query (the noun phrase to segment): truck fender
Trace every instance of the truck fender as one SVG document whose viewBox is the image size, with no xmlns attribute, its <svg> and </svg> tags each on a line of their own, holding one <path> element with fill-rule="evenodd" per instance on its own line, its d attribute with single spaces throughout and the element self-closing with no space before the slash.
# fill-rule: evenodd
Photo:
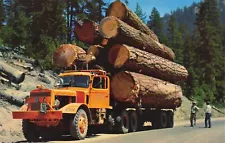
<svg viewBox="0 0 225 143">
<path fill-rule="evenodd" d="M 21 106 L 19 110 L 22 111 L 27 111 L 28 106 L 26 105 L 28 104 L 24 104 L 22 107 Z"/>
<path fill-rule="evenodd" d="M 63 114 L 76 114 L 78 110 L 82 108 L 83 109 L 86 111 L 88 118 L 89 123 L 91 123 L 91 116 L 89 108 L 88 109 L 87 105 L 80 103 L 72 103 L 68 104 L 58 110 L 61 111 L 62 111 Z"/>
</svg>

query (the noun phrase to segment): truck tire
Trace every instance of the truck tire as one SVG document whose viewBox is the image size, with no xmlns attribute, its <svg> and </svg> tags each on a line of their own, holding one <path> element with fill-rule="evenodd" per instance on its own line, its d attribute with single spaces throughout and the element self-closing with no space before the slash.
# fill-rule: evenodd
<svg viewBox="0 0 225 143">
<path fill-rule="evenodd" d="M 159 126 L 160 124 L 160 128 L 166 128 L 167 126 L 168 120 L 167 115 L 165 111 L 161 111 L 159 115 L 160 115 L 159 122 L 160 120 L 159 124 L 160 122 Z"/>
<path fill-rule="evenodd" d="M 34 126 L 36 125 L 32 123 L 28 120 L 24 120 L 26 119 L 22 120 L 22 128 L 23 134 L 25 138 L 28 142 L 35 142 L 39 141 L 40 135 L 38 131 L 36 130 L 37 126 Z"/>
<path fill-rule="evenodd" d="M 142 117 L 139 117 L 138 120 L 138 131 L 144 130 L 143 129 L 145 121 Z"/>
<path fill-rule="evenodd" d="M 152 126 L 154 130 L 155 129 L 166 128 L 167 126 L 168 120 L 167 115 L 165 111 L 159 111 L 157 112 L 156 112 L 154 116 L 155 116 L 152 122 Z"/>
<path fill-rule="evenodd" d="M 118 128 L 119 133 L 126 134 L 124 133 L 128 133 L 129 129 L 129 123 L 130 125 L 129 120 L 129 116 L 127 111 L 125 110 L 124 109 L 121 113 L 120 118 L 121 118 L 118 124 L 117 130 Z"/>
<path fill-rule="evenodd" d="M 172 111 L 168 111 L 167 114 L 168 120 L 167 127 L 169 128 L 173 128 L 174 124 L 174 115 Z"/>
<path fill-rule="evenodd" d="M 129 116 L 130 120 L 130 132 L 136 132 L 138 129 L 138 119 L 136 111 L 131 111 L 129 115 L 131 116 Z"/>
<path fill-rule="evenodd" d="M 81 109 L 79 109 L 75 115 L 73 120 L 71 122 L 70 128 L 70 132 L 71 136 L 75 138 L 76 139 L 82 140 L 87 136 L 88 126 L 88 121 L 87 112 L 86 114 L 85 110 Z"/>
</svg>

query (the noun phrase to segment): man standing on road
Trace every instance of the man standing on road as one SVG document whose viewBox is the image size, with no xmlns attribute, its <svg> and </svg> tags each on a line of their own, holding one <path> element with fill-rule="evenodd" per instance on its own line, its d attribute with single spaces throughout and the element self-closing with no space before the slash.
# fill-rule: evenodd
<svg viewBox="0 0 225 143">
<path fill-rule="evenodd" d="M 206 102 L 205 115 L 205 128 L 208 128 L 206 127 L 211 128 L 211 107 L 209 103 L 209 101 Z M 208 125 L 208 126 L 207 127 L 207 125 Z"/>
<path fill-rule="evenodd" d="M 196 105 L 196 101 L 194 101 L 192 102 L 191 111 L 190 120 L 191 126 L 190 127 L 196 126 L 196 114 L 199 109 Z"/>
</svg>

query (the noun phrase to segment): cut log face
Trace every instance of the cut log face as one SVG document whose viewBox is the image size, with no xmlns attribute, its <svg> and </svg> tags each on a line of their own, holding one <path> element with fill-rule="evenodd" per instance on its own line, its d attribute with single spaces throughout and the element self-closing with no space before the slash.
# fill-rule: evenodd
<svg viewBox="0 0 225 143">
<path fill-rule="evenodd" d="M 180 87 L 180 86 L 158 79 L 140 74 L 126 71 L 125 72 L 121 72 L 113 76 L 112 80 L 111 81 L 111 85 L 112 97 L 116 100 L 122 102 L 126 102 L 131 104 L 136 105 L 140 102 L 142 105 L 156 108 L 175 108 L 180 106 L 182 102 L 181 98 L 182 96 L 182 91 Z"/>
<path fill-rule="evenodd" d="M 175 56 L 174 52 L 170 49 L 168 47 L 164 46 L 158 42 L 154 40 L 149 36 L 130 26 L 125 23 L 117 18 L 112 16 L 111 16 L 103 19 L 100 24 L 100 33 L 102 36 L 103 37 L 109 39 L 113 39 L 119 43 L 124 44 L 125 44 L 136 47 L 137 48 L 154 54 L 170 60 L 174 60 Z"/>
<path fill-rule="evenodd" d="M 165 59 L 150 53 L 129 46 L 127 45 L 117 44 L 113 46 L 112 47 L 108 53 L 108 59 L 109 63 L 113 65 L 115 69 L 116 68 L 124 67 L 128 70 L 130 70 L 134 72 L 138 72 L 143 74 L 148 75 L 168 81 L 172 82 L 176 82 L 181 81 L 186 79 L 188 75 L 188 72 L 185 67 L 182 66 L 178 64 Z"/>
<path fill-rule="evenodd" d="M 4 77 L 10 81 L 10 82 L 14 82 L 14 83 L 18 84 L 24 81 L 25 77 L 25 73 L 18 70 L 14 68 L 6 63 L 2 61 L 0 61 L 0 70 L 2 73 L 0 75 Z"/>
<path fill-rule="evenodd" d="M 54 65 L 61 68 L 68 67 L 75 61 L 79 59 L 85 58 L 86 52 L 81 48 L 77 46 L 69 44 L 64 44 L 62 45 L 58 48 L 56 50 L 53 55 L 53 61 Z"/>
<path fill-rule="evenodd" d="M 98 45 L 91 45 L 88 49 L 87 51 L 87 55 L 92 55 L 96 57 L 99 55 L 99 48 L 104 48 L 102 46 Z"/>
<path fill-rule="evenodd" d="M 149 29 L 147 25 L 143 23 L 139 17 L 126 6 L 123 2 L 119 1 L 114 1 L 116 2 L 111 3 L 108 8 L 107 11 L 106 15 L 109 16 L 114 16 L 128 24 L 138 30 L 139 30 L 144 33 L 150 36 L 150 37 L 156 41 L 159 41 L 157 36 L 154 32 Z"/>
<path fill-rule="evenodd" d="M 75 22 L 75 30 L 74 30 L 76 38 L 81 41 L 87 44 L 100 44 L 102 40 L 102 38 L 100 36 L 98 30 L 99 32 L 99 25 L 96 23 L 90 20 L 86 19 L 79 23 L 77 22 Z"/>
</svg>

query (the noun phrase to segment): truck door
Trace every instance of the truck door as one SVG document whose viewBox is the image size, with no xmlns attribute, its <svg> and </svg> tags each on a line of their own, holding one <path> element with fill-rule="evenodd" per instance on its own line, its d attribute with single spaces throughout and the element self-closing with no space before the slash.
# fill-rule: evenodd
<svg viewBox="0 0 225 143">
<path fill-rule="evenodd" d="M 109 81 L 108 77 L 104 76 L 95 76 L 93 79 L 91 87 L 90 95 L 89 98 L 90 98 L 89 103 L 89 108 L 109 108 L 109 103 L 110 99 L 109 92 Z"/>
</svg>

